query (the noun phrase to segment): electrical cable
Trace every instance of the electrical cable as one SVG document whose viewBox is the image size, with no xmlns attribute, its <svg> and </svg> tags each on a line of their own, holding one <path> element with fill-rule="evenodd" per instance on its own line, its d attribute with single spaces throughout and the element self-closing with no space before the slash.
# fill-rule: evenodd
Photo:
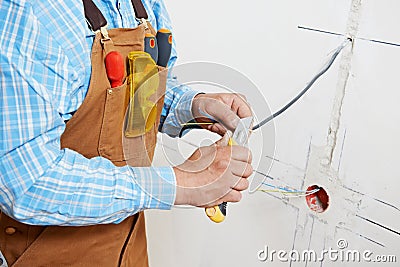
<svg viewBox="0 0 400 267">
<path fill-rule="evenodd" d="M 283 187 L 281 187 L 273 185 L 263 182 L 262 184 L 269 187 L 274 188 L 273 190 L 261 189 L 256 190 L 259 191 L 266 193 L 280 193 L 284 195 L 286 197 L 304 197 L 315 193 L 319 191 L 321 189 L 319 188 L 308 191 L 301 191 L 293 190 Z"/>
<path fill-rule="evenodd" d="M 252 130 L 255 130 L 259 128 L 280 115 L 284 112 L 302 97 L 323 74 L 330 68 L 337 57 L 344 47 L 346 47 L 349 42 L 350 44 L 351 40 L 350 39 L 346 39 L 333 53 L 332 57 L 330 59 L 322 69 L 317 75 L 315 75 L 302 91 L 288 103 L 282 108 L 270 116 L 261 121 L 261 122 L 253 127 Z"/>
<path fill-rule="evenodd" d="M 272 188 L 279 189 L 279 190 L 291 193 L 306 193 L 306 191 L 299 191 L 293 190 L 283 187 L 281 187 L 273 185 L 263 182 L 262 184 Z"/>
<path fill-rule="evenodd" d="M 317 32 L 327 34 L 339 36 L 346 36 L 345 34 L 329 31 L 313 28 L 303 26 L 299 25 L 298 28 L 299 29 Z M 351 37 L 352 39 L 356 39 L 360 40 L 367 41 L 380 44 L 389 45 L 393 46 L 400 47 L 400 43 L 396 43 L 385 41 L 373 39 L 371 39 L 360 37 Z"/>
<path fill-rule="evenodd" d="M 263 120 L 258 124 L 253 127 L 252 130 L 255 130 L 263 126 L 270 121 L 277 117 L 283 113 L 301 98 L 312 86 L 322 75 L 326 73 L 333 64 L 339 54 L 348 44 L 352 42 L 351 38 L 346 38 L 334 51 L 331 57 L 327 62 L 320 72 L 317 73 L 300 93 L 296 96 L 288 103 L 282 108 Z M 320 188 L 309 191 L 298 191 L 292 190 L 282 187 L 271 185 L 263 182 L 263 186 L 265 185 L 276 189 L 271 190 L 261 189 L 256 190 L 266 193 L 273 192 L 282 194 L 286 197 L 299 197 L 308 196 L 317 192 L 321 189 Z M 184 128 L 188 128 L 199 127 L 195 121 L 184 124 Z M 205 112 L 200 111 L 204 115 L 210 118 L 209 114 L 204 114 Z M 181 137 L 183 129 L 180 134 Z M 287 196 L 291 194 L 294 195 Z M 259 173 L 261 172 L 255 171 Z"/>
<path fill-rule="evenodd" d="M 260 189 L 256 190 L 259 191 L 266 193 L 281 193 L 285 197 L 289 198 L 290 197 L 305 197 L 313 194 L 319 191 L 321 189 L 318 189 L 320 188 L 309 191 L 294 191 L 292 192 L 284 191 L 276 189 L 272 190 Z M 299 193 L 300 192 L 302 193 Z"/>
<path fill-rule="evenodd" d="M 321 190 L 319 189 L 315 189 L 311 191 L 306 191 L 308 192 L 304 194 L 292 195 L 285 195 L 285 197 L 289 197 L 287 198 L 294 197 L 304 197 L 314 194 L 319 191 Z"/>
</svg>

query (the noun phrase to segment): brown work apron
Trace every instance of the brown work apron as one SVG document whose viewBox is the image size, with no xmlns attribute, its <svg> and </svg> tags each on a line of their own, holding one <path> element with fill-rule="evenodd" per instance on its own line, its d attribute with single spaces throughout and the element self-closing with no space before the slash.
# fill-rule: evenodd
<svg viewBox="0 0 400 267">
<path fill-rule="evenodd" d="M 161 111 L 163 105 L 166 82 L 166 70 L 159 67 L 160 84 L 158 90 L 152 98 L 157 100 L 157 118 L 152 129 L 144 135 L 133 138 L 125 138 L 123 134 L 124 117 L 129 101 L 129 88 L 126 80 L 122 86 L 111 88 L 106 73 L 104 59 L 108 50 L 115 50 L 119 52 L 126 58 L 130 51 L 143 51 L 143 43 L 145 32 L 150 31 L 155 34 L 154 30 L 149 24 L 149 30 L 142 24 L 136 28 L 130 29 L 109 29 L 110 40 L 102 42 L 102 35 L 97 32 L 92 49 L 92 72 L 89 89 L 83 103 L 67 124 L 61 139 L 61 147 L 74 150 L 88 158 L 100 156 L 110 159 L 116 166 L 122 166 L 128 164 L 134 166 L 149 166 L 153 158 Z M 112 224 L 76 227 L 58 226 L 31 226 L 16 221 L 2 213 L 0 219 L 0 249 L 8 262 L 9 266 L 108 266 L 148 266 L 147 250 L 144 215 L 141 211 L 140 213 L 125 219 L 121 224 Z M 123 145 L 130 148 L 124 153 Z"/>
</svg>

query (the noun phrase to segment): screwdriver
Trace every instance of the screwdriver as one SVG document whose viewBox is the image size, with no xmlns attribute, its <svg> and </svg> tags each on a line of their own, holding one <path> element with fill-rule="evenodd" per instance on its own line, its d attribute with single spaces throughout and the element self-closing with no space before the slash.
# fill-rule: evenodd
<svg viewBox="0 0 400 267">
<path fill-rule="evenodd" d="M 152 58 L 156 63 L 158 60 L 158 48 L 156 39 L 154 35 L 150 33 L 146 33 L 145 35 L 144 44 L 144 51 L 148 53 Z"/>
<path fill-rule="evenodd" d="M 111 88 L 117 87 L 123 84 L 123 80 L 125 73 L 124 59 L 120 53 L 116 51 L 111 51 L 106 55 L 105 60 L 106 73 L 111 85 Z"/>
<path fill-rule="evenodd" d="M 172 35 L 171 31 L 165 28 L 162 28 L 157 32 L 156 37 L 158 48 L 158 56 L 157 65 L 165 67 L 167 66 L 170 58 L 172 45 Z"/>
</svg>

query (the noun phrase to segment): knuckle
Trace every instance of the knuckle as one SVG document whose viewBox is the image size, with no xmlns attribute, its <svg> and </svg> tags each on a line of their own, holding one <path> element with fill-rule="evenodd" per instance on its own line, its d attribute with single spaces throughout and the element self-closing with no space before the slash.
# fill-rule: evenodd
<svg viewBox="0 0 400 267">
<path fill-rule="evenodd" d="M 246 157 L 247 161 L 248 162 L 252 162 L 252 153 L 250 149 L 246 147 L 242 146 L 234 146 L 232 149 L 233 153 L 237 154 L 241 154 L 241 155 Z"/>
<path fill-rule="evenodd" d="M 244 190 L 246 190 L 249 186 L 249 181 L 246 179 L 244 179 Z"/>
<path fill-rule="evenodd" d="M 232 154 L 234 150 L 233 147 L 229 146 L 221 146 L 218 151 L 221 155 L 221 157 L 226 159 L 230 158 L 231 152 Z"/>
<path fill-rule="evenodd" d="M 244 150 L 245 152 L 246 148 L 240 145 L 236 145 L 231 147 L 232 153 L 236 154 L 240 154 L 243 153 Z"/>
<path fill-rule="evenodd" d="M 241 179 L 241 180 L 238 184 L 236 188 L 237 188 L 238 191 L 242 191 L 247 189 L 249 186 L 249 181 L 246 179 Z"/>
<path fill-rule="evenodd" d="M 222 169 L 227 169 L 229 165 L 229 160 L 225 159 L 220 159 L 222 160 L 219 160 L 216 162 L 217 168 Z"/>
<path fill-rule="evenodd" d="M 217 152 L 220 154 L 224 154 L 227 147 L 225 146 L 217 146 L 216 149 L 217 147 Z"/>
</svg>

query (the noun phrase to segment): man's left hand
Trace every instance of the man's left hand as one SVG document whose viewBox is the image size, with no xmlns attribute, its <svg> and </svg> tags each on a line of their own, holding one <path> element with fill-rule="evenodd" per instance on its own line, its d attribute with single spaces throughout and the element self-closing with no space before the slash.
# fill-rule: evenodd
<svg viewBox="0 0 400 267">
<path fill-rule="evenodd" d="M 216 121 L 214 124 L 203 127 L 213 132 L 224 135 L 227 130 L 233 131 L 235 130 L 240 119 L 241 118 L 252 116 L 252 111 L 244 96 L 240 94 L 226 93 L 211 93 L 209 94 L 198 94 L 193 100 L 192 109 L 192 113 L 197 122 L 212 122 L 212 119 Z"/>
</svg>

